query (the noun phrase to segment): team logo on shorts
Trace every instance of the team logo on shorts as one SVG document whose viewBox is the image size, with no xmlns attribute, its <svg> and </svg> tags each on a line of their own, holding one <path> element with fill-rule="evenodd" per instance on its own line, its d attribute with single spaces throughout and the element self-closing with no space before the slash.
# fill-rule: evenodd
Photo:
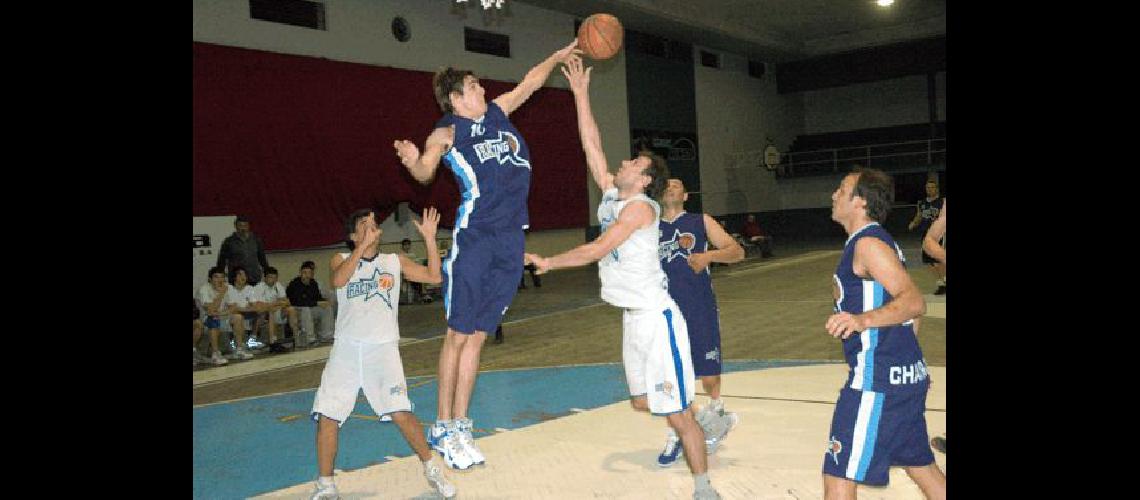
<svg viewBox="0 0 1140 500">
<path fill-rule="evenodd" d="M 391 291 L 394 287 L 395 279 L 391 273 L 383 272 L 379 269 L 375 269 L 372 276 L 348 283 L 346 287 L 346 296 L 349 300 L 363 295 L 365 301 L 378 296 L 392 310 Z"/>
<path fill-rule="evenodd" d="M 390 395 L 403 395 L 406 391 L 402 384 L 398 384 L 390 387 Z"/>
<path fill-rule="evenodd" d="M 831 456 L 835 464 L 839 466 L 837 455 L 842 452 L 842 445 L 840 441 L 836 440 L 834 436 L 831 436 L 830 442 L 828 443 L 827 454 Z"/>
<path fill-rule="evenodd" d="M 719 361 L 720 357 L 719 348 L 715 348 L 714 350 L 710 351 L 705 354 L 705 359 L 710 360 Z"/>
<path fill-rule="evenodd" d="M 664 381 L 666 382 L 656 384 L 654 389 L 658 392 L 663 392 L 668 398 L 673 399 L 673 385 L 668 381 Z"/>
<path fill-rule="evenodd" d="M 695 246 L 695 236 L 691 233 L 682 233 L 679 229 L 675 229 L 673 234 L 670 239 L 659 243 L 659 259 L 667 263 L 671 262 L 677 258 L 682 258 L 688 260 Z"/>
</svg>

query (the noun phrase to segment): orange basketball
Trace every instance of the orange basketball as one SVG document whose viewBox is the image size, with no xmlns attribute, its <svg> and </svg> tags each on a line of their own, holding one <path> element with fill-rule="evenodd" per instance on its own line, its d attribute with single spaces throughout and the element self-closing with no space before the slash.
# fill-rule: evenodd
<svg viewBox="0 0 1140 500">
<path fill-rule="evenodd" d="M 623 40 L 623 29 L 621 24 L 615 16 L 603 13 L 590 15 L 580 26 L 578 32 L 578 48 L 582 49 L 585 55 L 596 60 L 604 60 L 612 57 L 621 49 Z"/>
</svg>

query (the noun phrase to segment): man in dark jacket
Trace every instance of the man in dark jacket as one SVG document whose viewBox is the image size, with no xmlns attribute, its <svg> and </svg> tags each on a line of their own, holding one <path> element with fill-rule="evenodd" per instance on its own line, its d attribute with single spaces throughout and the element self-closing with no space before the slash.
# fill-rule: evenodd
<svg viewBox="0 0 1140 500">
<path fill-rule="evenodd" d="M 230 275 L 235 267 L 242 267 L 246 272 L 248 282 L 251 287 L 262 281 L 262 270 L 269 267 L 260 238 L 251 232 L 249 219 L 239 215 L 235 221 L 235 232 L 224 240 L 218 255 L 217 266 L 226 268 L 226 276 Z"/>
<path fill-rule="evenodd" d="M 295 343 L 299 346 L 308 346 L 333 339 L 333 315 L 331 302 L 323 298 L 318 283 L 313 277 L 315 270 L 315 265 L 313 261 L 305 261 L 300 267 L 300 275 L 292 280 L 286 288 L 286 294 L 291 305 L 300 313 L 300 331 L 295 336 Z M 320 323 L 320 335 L 316 334 L 315 323 Z"/>
</svg>

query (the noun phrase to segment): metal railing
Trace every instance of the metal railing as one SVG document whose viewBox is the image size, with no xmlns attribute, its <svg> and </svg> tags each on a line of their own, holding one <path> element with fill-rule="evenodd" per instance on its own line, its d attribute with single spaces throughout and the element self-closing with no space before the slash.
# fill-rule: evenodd
<svg viewBox="0 0 1140 500">
<path fill-rule="evenodd" d="M 945 156 L 947 151 L 945 138 L 928 139 L 893 143 L 873 144 L 818 150 L 785 153 L 783 164 L 789 174 L 794 174 L 796 170 L 803 170 L 840 172 L 840 166 L 847 167 L 856 164 L 868 167 L 883 168 L 906 166 L 932 165 L 945 162 Z"/>
</svg>

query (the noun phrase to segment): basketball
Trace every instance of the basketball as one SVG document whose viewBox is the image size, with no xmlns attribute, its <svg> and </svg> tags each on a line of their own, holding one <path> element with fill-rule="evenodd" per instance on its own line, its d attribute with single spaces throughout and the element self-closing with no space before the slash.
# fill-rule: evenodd
<svg viewBox="0 0 1140 500">
<path fill-rule="evenodd" d="M 585 55 L 595 60 L 602 60 L 611 58 L 621 49 L 623 40 L 623 29 L 621 24 L 615 16 L 603 13 L 590 15 L 580 26 L 578 32 L 578 48 L 582 49 Z"/>
</svg>

